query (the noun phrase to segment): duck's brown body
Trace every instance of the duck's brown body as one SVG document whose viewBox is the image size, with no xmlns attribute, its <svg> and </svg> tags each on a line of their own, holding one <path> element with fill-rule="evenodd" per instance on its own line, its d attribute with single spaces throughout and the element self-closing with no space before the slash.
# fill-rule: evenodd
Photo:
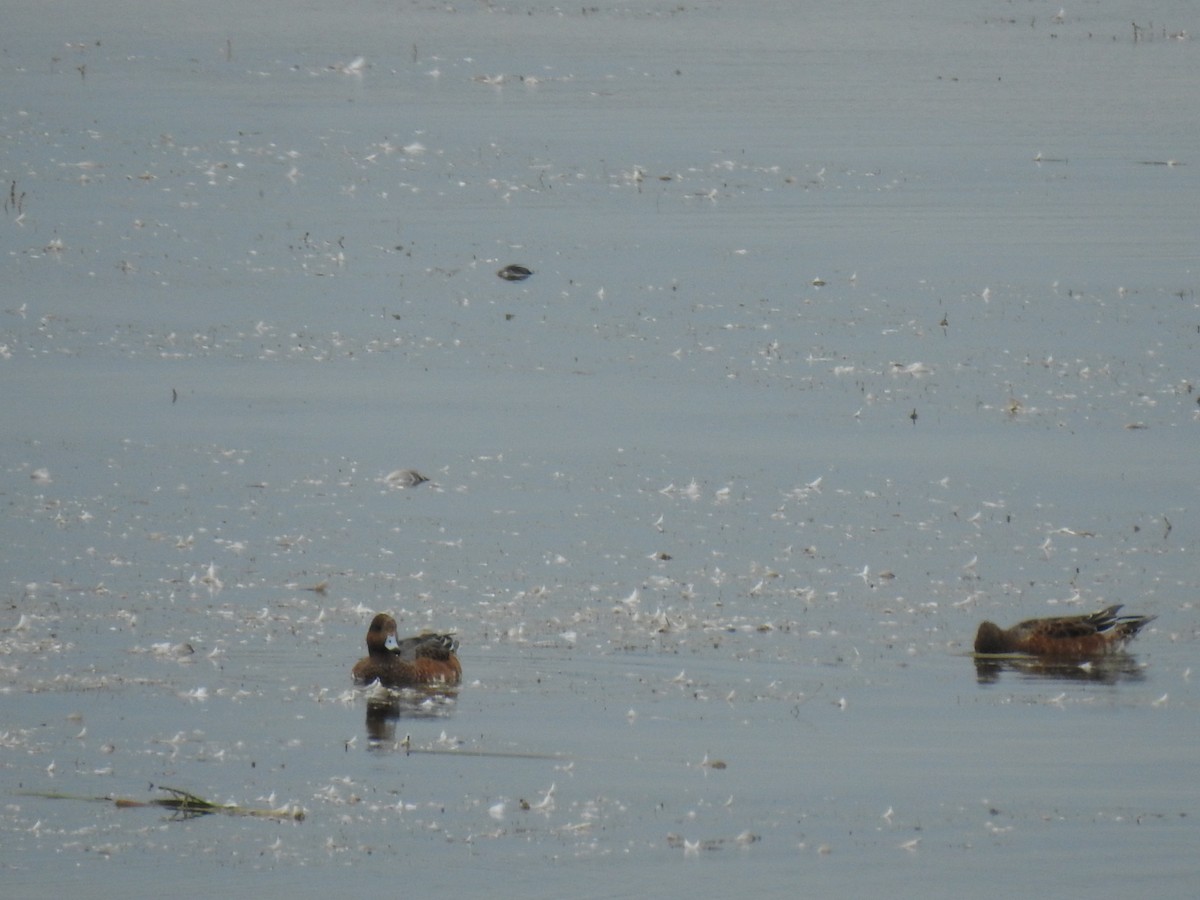
<svg viewBox="0 0 1200 900">
<path fill-rule="evenodd" d="M 461 679 L 461 665 L 456 655 L 458 641 L 450 634 L 427 633 L 403 639 L 396 639 L 397 624 L 389 614 L 380 613 L 372 620 L 367 635 L 368 656 L 358 660 L 352 671 L 354 679 L 359 684 L 368 684 L 377 680 L 386 687 L 398 687 L 434 683 L 457 684 Z M 389 636 L 395 643 L 388 647 Z"/>
<path fill-rule="evenodd" d="M 1088 615 L 1027 620 L 1005 630 L 987 620 L 979 626 L 974 645 L 975 652 L 982 654 L 1000 654 L 1021 653 L 1044 657 L 1072 657 L 1083 658 L 1099 656 L 1119 650 L 1156 616 L 1118 616 L 1122 605 L 1118 604 Z"/>
</svg>

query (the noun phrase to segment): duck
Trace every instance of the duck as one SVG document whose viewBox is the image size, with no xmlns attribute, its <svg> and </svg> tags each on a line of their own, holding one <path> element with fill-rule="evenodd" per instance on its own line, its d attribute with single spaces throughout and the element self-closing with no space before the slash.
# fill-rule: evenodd
<svg viewBox="0 0 1200 900">
<path fill-rule="evenodd" d="M 512 282 L 523 281 L 528 278 L 533 274 L 532 270 L 525 266 L 517 264 L 510 264 L 500 269 L 496 273 L 501 279 Z"/>
<path fill-rule="evenodd" d="M 458 684 L 461 679 L 461 665 L 456 654 L 460 642 L 451 634 L 428 632 L 402 639 L 397 639 L 397 625 L 395 619 L 387 613 L 379 613 L 371 621 L 366 638 L 368 654 L 354 665 L 352 672 L 355 683 L 368 685 L 377 680 L 386 687 L 400 687 L 425 684 Z"/>
<path fill-rule="evenodd" d="M 1119 651 L 1145 626 L 1158 617 L 1139 615 L 1118 615 L 1124 605 L 1116 604 L 1088 615 L 1043 618 L 1024 621 L 1008 629 L 1003 629 L 988 620 L 979 625 L 973 648 L 977 654 L 1006 654 L 1019 653 L 1042 657 L 1095 657 Z"/>
</svg>

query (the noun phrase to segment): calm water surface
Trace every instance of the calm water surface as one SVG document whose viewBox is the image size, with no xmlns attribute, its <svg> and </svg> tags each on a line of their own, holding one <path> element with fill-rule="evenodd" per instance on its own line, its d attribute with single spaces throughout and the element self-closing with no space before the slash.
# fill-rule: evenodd
<svg viewBox="0 0 1200 900">
<path fill-rule="evenodd" d="M 1157 0 L 1135 11 L 1107 0 L 1087 5 L 914 3 L 348 4 L 66 4 L 10 3 L 0 47 L 3 191 L 0 368 L 3 390 L 0 653 L 0 870 L 13 897 L 162 896 L 164 883 L 278 896 L 411 887 L 460 896 L 604 897 L 733 893 L 832 896 L 1195 896 L 1200 807 L 1196 687 L 1198 306 L 1197 13 L 1190 3 Z M 1089 611 L 1114 602 L 1158 618 L 1123 658 L 1095 667 L 977 666 L 968 653 L 977 622 Z M 457 629 L 466 676 L 457 693 L 400 697 L 382 716 L 348 677 L 374 610 L 393 611 L 405 629 Z M 243 807 L 304 812 L 303 821 L 172 814 L 110 801 L 157 799 L 163 784 Z M 432 481 L 403 491 L 386 475 L 413 466 Z M 524 283 L 495 277 L 510 262 L 535 270 Z"/>
</svg>

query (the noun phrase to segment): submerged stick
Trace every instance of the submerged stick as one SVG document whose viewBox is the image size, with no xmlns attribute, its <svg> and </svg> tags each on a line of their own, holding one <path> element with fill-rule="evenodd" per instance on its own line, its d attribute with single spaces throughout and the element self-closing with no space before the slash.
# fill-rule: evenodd
<svg viewBox="0 0 1200 900">
<path fill-rule="evenodd" d="M 402 747 L 407 755 L 421 754 L 475 757 L 511 759 L 524 759 L 566 761 L 568 757 L 558 754 L 548 753 L 471 750 L 452 748 L 422 747 L 413 746 L 407 737 L 405 740 L 397 742 L 397 746 Z"/>
</svg>

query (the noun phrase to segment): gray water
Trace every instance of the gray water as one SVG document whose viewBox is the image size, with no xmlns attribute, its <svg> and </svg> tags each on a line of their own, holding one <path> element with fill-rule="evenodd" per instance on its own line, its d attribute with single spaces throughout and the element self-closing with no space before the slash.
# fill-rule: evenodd
<svg viewBox="0 0 1200 900">
<path fill-rule="evenodd" d="M 1190 671 L 1197 637 L 1198 210 L 1196 9 L 1189 3 L 1054 5 L 1044 3 L 446 4 L 10 3 L 0 44 L 3 185 L 0 374 L 3 389 L 0 663 L 0 870 L 12 896 L 157 896 L 179 889 L 307 896 L 347 890 L 589 897 L 755 893 L 767 896 L 1193 896 L 1199 875 L 1198 697 Z M 1090 611 L 1114 603 L 1158 617 L 1124 656 L 1100 667 L 976 666 L 968 652 L 977 623 Z M 455 629 L 466 676 L 458 692 L 401 697 L 381 720 L 348 676 L 373 611 L 393 611 L 405 631 Z M 110 802 L 163 797 L 161 786 L 304 818 L 184 817 Z M 408 467 L 432 481 L 400 490 L 386 476 Z M 535 271 L 522 283 L 496 277 L 511 262 Z"/>
</svg>

